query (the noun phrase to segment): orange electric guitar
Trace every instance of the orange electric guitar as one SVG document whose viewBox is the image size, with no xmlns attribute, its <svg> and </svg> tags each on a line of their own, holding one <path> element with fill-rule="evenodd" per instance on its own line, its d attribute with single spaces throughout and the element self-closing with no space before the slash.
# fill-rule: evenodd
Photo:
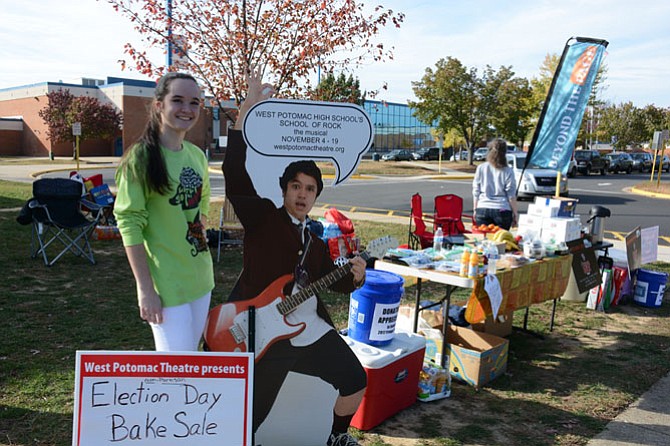
<svg viewBox="0 0 670 446">
<path fill-rule="evenodd" d="M 350 272 L 352 264 L 346 263 L 298 292 L 287 297 L 283 291 L 286 285 L 294 279 L 293 274 L 288 274 L 280 277 L 274 281 L 256 298 L 220 304 L 209 311 L 204 333 L 205 342 L 211 351 L 249 352 L 249 307 L 255 307 L 255 361 L 258 361 L 272 344 L 280 340 L 295 337 L 305 329 L 306 323 L 290 324 L 285 317 L 315 294 L 329 287 Z M 396 239 L 388 236 L 371 241 L 367 251 L 359 255 L 366 261 L 372 257 L 381 258 L 388 249 L 399 245 Z"/>
</svg>

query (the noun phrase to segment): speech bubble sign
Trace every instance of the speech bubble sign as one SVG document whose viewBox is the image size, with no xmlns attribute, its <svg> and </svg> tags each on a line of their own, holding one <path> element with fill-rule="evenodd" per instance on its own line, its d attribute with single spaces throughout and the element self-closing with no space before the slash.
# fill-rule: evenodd
<svg viewBox="0 0 670 446">
<path fill-rule="evenodd" d="M 330 159 L 336 166 L 335 186 L 344 181 L 354 172 L 364 154 L 371 146 L 373 139 L 373 127 L 369 117 L 363 108 L 355 104 L 292 100 L 270 99 L 254 105 L 247 114 L 243 126 L 243 135 L 248 147 L 261 155 L 273 157 L 319 159 Z"/>
</svg>

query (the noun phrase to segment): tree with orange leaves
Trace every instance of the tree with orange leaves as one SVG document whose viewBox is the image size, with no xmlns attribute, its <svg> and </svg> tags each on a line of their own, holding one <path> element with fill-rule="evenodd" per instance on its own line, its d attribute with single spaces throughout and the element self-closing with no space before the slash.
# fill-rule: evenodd
<svg viewBox="0 0 670 446">
<path fill-rule="evenodd" d="M 177 61 L 169 67 L 151 60 L 147 54 L 131 43 L 126 44 L 125 49 L 138 71 L 146 75 L 158 77 L 167 70 L 180 70 L 193 74 L 220 103 L 233 98 L 238 105 L 244 98 L 246 87 L 244 80 L 250 66 L 258 69 L 265 80 L 272 83 L 281 97 L 302 97 L 311 89 L 310 75 L 321 69 L 330 73 L 336 68 L 353 68 L 371 59 L 376 62 L 392 59 L 392 49 L 372 40 L 386 24 L 400 27 L 405 15 L 377 6 L 367 13 L 363 4 L 348 0 L 108 0 L 114 9 L 131 20 L 147 48 L 166 47 L 169 42 L 179 56 Z"/>
</svg>

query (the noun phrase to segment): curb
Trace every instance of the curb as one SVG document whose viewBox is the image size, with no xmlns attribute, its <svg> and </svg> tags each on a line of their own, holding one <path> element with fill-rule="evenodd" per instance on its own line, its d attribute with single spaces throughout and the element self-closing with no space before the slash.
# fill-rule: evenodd
<svg viewBox="0 0 670 446">
<path fill-rule="evenodd" d="M 637 187 L 631 187 L 630 189 L 632 193 L 645 196 L 651 197 L 653 198 L 670 199 L 670 194 L 668 194 L 652 192 L 636 188 Z"/>
<path fill-rule="evenodd" d="M 76 170 L 76 165 L 68 168 L 58 168 L 50 169 L 39 171 L 31 172 L 29 177 L 36 178 L 42 175 L 50 173 L 57 172 Z M 84 167 L 80 166 L 78 170 L 98 170 L 102 168 L 116 168 L 118 165 L 111 165 L 102 167 L 98 166 L 92 167 Z"/>
</svg>

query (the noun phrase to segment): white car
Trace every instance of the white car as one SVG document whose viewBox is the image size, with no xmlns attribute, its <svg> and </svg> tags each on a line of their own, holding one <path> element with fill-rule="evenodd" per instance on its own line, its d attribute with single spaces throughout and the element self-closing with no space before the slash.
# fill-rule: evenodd
<svg viewBox="0 0 670 446">
<path fill-rule="evenodd" d="M 509 166 L 513 168 L 518 191 L 517 198 L 529 198 L 538 195 L 555 195 L 556 187 L 556 180 L 558 172 L 554 170 L 532 165 L 527 166 L 524 172 L 523 170 L 526 163 L 526 152 L 514 152 L 506 154 L 506 158 Z M 560 191 L 561 196 L 568 196 L 568 182 L 566 176 L 561 176 Z M 523 179 L 521 177 L 523 171 Z"/>
<path fill-rule="evenodd" d="M 489 150 L 488 147 L 481 147 L 477 149 L 476 149 L 473 155 L 473 159 L 476 161 L 485 161 Z"/>
</svg>

